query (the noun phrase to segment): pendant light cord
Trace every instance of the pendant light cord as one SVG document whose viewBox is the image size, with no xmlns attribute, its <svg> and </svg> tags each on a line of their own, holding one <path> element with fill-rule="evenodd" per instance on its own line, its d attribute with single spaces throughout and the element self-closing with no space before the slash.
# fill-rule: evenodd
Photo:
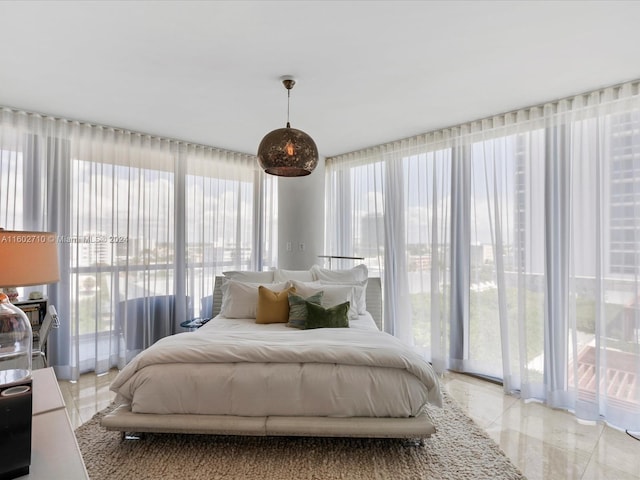
<svg viewBox="0 0 640 480">
<path fill-rule="evenodd" d="M 290 108 L 290 95 L 291 89 L 287 89 L 287 121 L 286 128 L 290 128 L 289 116 Z"/>
</svg>

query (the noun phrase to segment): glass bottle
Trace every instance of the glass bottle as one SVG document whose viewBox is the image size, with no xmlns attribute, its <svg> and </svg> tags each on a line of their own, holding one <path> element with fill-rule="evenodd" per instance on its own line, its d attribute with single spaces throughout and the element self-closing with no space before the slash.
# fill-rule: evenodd
<svg viewBox="0 0 640 480">
<path fill-rule="evenodd" d="M 30 378 L 32 369 L 32 329 L 29 319 L 21 309 L 11 303 L 6 294 L 0 292 L 0 386 L 12 384 Z"/>
</svg>

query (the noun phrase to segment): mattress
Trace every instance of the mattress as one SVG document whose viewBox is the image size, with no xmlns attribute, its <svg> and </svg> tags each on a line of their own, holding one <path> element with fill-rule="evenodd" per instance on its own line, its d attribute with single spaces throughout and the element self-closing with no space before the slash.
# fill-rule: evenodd
<svg viewBox="0 0 640 480">
<path fill-rule="evenodd" d="M 283 416 L 300 417 L 349 417 L 404 418 L 417 416 L 427 403 L 441 406 L 441 394 L 437 377 L 428 363 L 394 337 L 378 330 L 371 316 L 367 313 L 349 322 L 349 328 L 326 328 L 310 330 L 298 330 L 282 324 L 256 324 L 254 319 L 230 319 L 218 316 L 196 331 L 166 337 L 139 354 L 122 370 L 111 385 L 120 403 L 127 404 L 133 413 L 163 414 L 228 415 L 247 417 Z"/>
</svg>

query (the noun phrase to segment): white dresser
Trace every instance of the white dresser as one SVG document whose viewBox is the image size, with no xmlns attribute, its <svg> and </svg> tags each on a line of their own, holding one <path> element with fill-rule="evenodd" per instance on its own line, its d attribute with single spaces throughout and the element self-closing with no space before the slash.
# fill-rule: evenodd
<svg viewBox="0 0 640 480">
<path fill-rule="evenodd" d="M 52 368 L 47 368 L 32 371 L 33 389 L 32 447 L 30 473 L 17 479 L 63 479 L 68 480 L 89 479 L 76 439 L 55 374 Z"/>
</svg>

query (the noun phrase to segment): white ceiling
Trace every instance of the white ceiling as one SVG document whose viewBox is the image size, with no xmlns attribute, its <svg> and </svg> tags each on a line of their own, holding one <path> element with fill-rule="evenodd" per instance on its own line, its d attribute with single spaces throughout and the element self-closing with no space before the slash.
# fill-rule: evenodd
<svg viewBox="0 0 640 480">
<path fill-rule="evenodd" d="M 261 139 L 269 130 L 283 127 L 286 121 L 286 91 L 278 78 L 289 73 L 298 80 L 291 94 L 291 125 L 312 135 L 322 156 L 335 155 L 614 84 L 640 78 L 640 2 L 632 1 L 255 1 L 166 1 L 0 1 L 0 105 L 113 126 L 254 154 Z"/>
</svg>

